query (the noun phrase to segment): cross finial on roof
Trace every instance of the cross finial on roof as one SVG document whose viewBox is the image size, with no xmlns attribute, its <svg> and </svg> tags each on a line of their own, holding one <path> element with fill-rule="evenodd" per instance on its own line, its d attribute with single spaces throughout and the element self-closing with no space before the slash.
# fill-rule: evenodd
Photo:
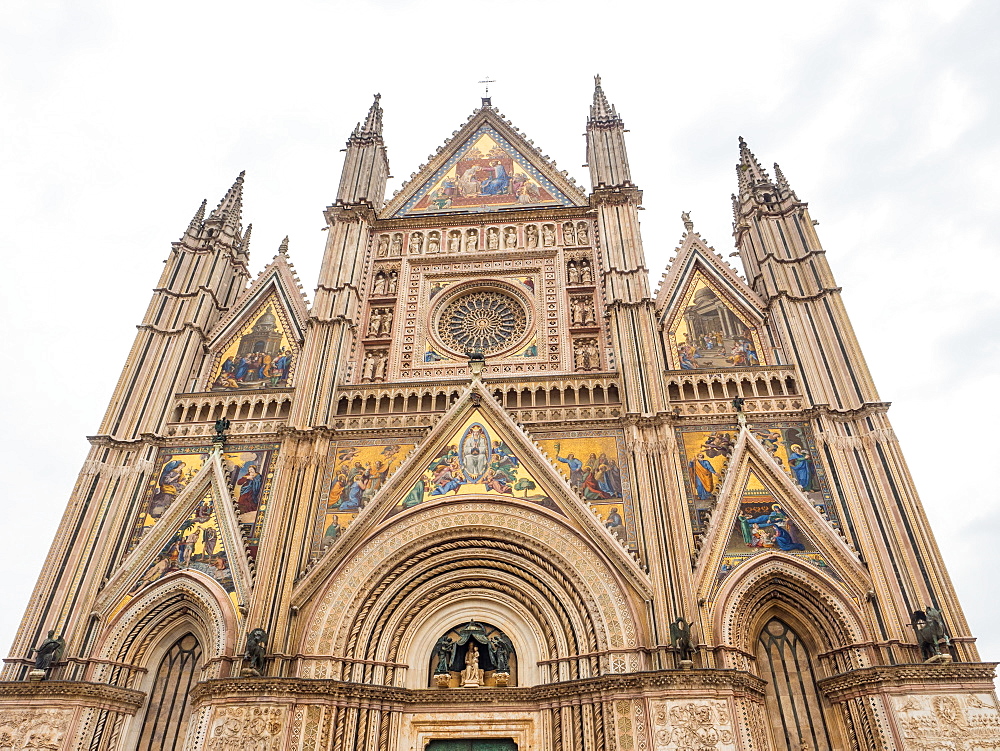
<svg viewBox="0 0 1000 751">
<path fill-rule="evenodd" d="M 482 106 L 484 107 L 491 106 L 491 98 L 489 95 L 489 84 L 497 82 L 493 79 L 491 79 L 488 75 L 483 79 L 478 82 L 485 85 L 485 92 L 482 98 Z"/>
</svg>

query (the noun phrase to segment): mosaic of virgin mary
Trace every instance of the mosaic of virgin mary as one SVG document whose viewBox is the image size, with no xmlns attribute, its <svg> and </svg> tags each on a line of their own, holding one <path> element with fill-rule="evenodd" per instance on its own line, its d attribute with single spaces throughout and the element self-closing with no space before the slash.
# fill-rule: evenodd
<svg viewBox="0 0 1000 751">
<path fill-rule="evenodd" d="M 477 482 L 485 475 L 490 463 L 491 451 L 490 439 L 483 425 L 474 422 L 467 430 L 461 441 L 459 451 L 461 465 L 469 482 Z"/>
</svg>

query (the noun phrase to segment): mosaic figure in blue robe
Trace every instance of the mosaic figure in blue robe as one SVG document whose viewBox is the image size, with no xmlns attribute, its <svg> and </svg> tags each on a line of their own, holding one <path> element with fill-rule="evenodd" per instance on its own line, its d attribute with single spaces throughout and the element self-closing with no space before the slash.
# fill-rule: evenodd
<svg viewBox="0 0 1000 751">
<path fill-rule="evenodd" d="M 790 468 L 795 477 L 797 483 L 803 491 L 811 491 L 816 489 L 815 484 L 815 480 L 814 469 L 808 453 L 798 444 L 792 444 L 789 448 L 788 459 Z"/>
<path fill-rule="evenodd" d="M 481 195 L 498 195 L 507 194 L 509 187 L 510 177 L 502 163 L 498 160 L 494 160 L 490 165 L 489 169 L 492 171 L 492 176 L 482 181 L 481 186 Z"/>
<path fill-rule="evenodd" d="M 784 525 L 788 518 L 778 504 L 774 504 L 770 513 L 746 520 L 747 525 L 756 524 L 760 527 L 773 527 L 775 531 L 774 545 L 783 551 L 805 550 L 805 546 L 801 543 L 795 542 L 790 533 Z"/>
</svg>

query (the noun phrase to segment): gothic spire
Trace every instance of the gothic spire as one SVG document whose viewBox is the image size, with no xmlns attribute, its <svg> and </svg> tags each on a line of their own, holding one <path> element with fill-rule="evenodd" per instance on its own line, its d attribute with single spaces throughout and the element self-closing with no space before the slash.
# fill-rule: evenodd
<svg viewBox="0 0 1000 751">
<path fill-rule="evenodd" d="M 366 118 L 364 124 L 358 123 L 352 134 L 352 140 L 356 138 L 362 139 L 382 138 L 382 121 L 383 111 L 379 103 L 381 96 L 380 92 L 374 95 L 374 101 L 370 108 Z"/>
<path fill-rule="evenodd" d="M 386 151 L 382 137 L 382 121 L 383 111 L 380 105 L 381 94 L 376 94 L 363 124 L 359 122 L 347 141 L 346 154 L 337 199 L 343 203 L 367 203 L 377 208 L 382 206 L 389 169 Z"/>
<path fill-rule="evenodd" d="M 241 224 L 242 197 L 245 171 L 241 171 L 234 183 L 226 193 L 215 210 L 210 215 L 208 221 L 217 223 L 221 225 L 221 229 L 227 230 L 235 239 L 241 236 L 240 228 Z"/>
<path fill-rule="evenodd" d="M 239 252 L 246 258 L 249 254 L 249 245 L 252 229 L 252 223 L 247 225 L 247 227 L 239 243 Z"/>
<path fill-rule="evenodd" d="M 289 237 L 286 235 L 279 245 L 278 252 L 279 255 L 287 256 L 289 248 Z"/>
<path fill-rule="evenodd" d="M 586 129 L 588 166 L 590 170 L 592 188 L 631 185 L 630 169 L 624 139 L 625 127 L 614 106 L 610 105 L 601 85 L 601 79 L 598 74 L 595 78 L 595 90 Z"/>
<path fill-rule="evenodd" d="M 614 106 L 610 104 L 602 88 L 600 74 L 595 75 L 595 87 L 593 100 L 593 104 L 591 105 L 589 122 L 598 125 L 606 125 L 621 124 L 622 122 L 616 111 Z"/>
<path fill-rule="evenodd" d="M 204 221 L 205 213 L 207 205 L 207 199 L 203 199 L 197 211 L 190 221 L 187 234 L 192 235 L 197 235 Z"/>
<path fill-rule="evenodd" d="M 770 183 L 771 179 L 749 148 L 742 136 L 739 139 L 740 160 L 737 166 L 738 179 L 741 192 L 748 190 L 758 183 Z"/>
<path fill-rule="evenodd" d="M 788 182 L 778 163 L 774 163 L 774 168 L 776 184 L 781 198 L 790 197 L 794 200 L 798 201 L 798 198 Z"/>
</svg>

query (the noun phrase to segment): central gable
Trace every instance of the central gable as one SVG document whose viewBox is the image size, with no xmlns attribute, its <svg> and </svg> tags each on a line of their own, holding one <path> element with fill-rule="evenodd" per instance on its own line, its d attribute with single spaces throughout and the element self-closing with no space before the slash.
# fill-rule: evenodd
<svg viewBox="0 0 1000 751">
<path fill-rule="evenodd" d="M 477 112 L 465 125 L 386 207 L 382 218 L 423 216 L 442 213 L 477 213 L 503 209 L 584 206 L 586 201 L 582 191 L 517 132 L 489 106 Z"/>
<path fill-rule="evenodd" d="M 540 504 L 559 514 L 566 515 L 553 499 L 553 492 L 531 472 L 507 442 L 492 420 L 479 408 L 475 408 L 469 415 L 433 455 L 424 472 L 407 494 L 387 515 L 391 516 L 421 503 L 441 497 L 464 495 L 505 495 Z"/>
</svg>

